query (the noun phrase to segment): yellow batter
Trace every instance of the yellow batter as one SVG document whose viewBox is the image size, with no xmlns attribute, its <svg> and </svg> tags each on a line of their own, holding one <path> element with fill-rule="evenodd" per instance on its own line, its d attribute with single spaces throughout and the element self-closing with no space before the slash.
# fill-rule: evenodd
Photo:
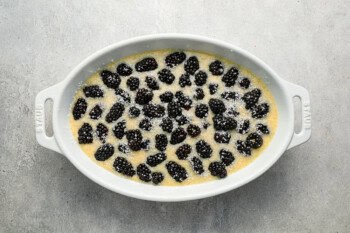
<svg viewBox="0 0 350 233">
<path fill-rule="evenodd" d="M 201 134 L 195 138 L 187 137 L 183 143 L 175 145 L 169 143 L 165 152 L 167 156 L 167 160 L 156 167 L 149 167 L 154 172 L 161 172 L 164 176 L 164 181 L 159 185 L 187 185 L 200 183 L 218 179 L 218 178 L 211 175 L 207 168 L 212 161 L 220 161 L 219 155 L 219 151 L 224 148 L 232 152 L 235 158 L 234 162 L 230 166 L 226 167 L 228 175 L 245 167 L 255 160 L 259 155 L 269 144 L 275 133 L 278 120 L 278 113 L 274 99 L 271 93 L 261 79 L 248 70 L 230 61 L 223 58 L 201 52 L 193 51 L 185 51 L 187 58 L 191 56 L 197 56 L 200 66 L 200 70 L 205 71 L 208 75 L 208 81 L 202 88 L 205 94 L 205 99 L 197 101 L 209 103 L 209 99 L 215 97 L 221 99 L 220 94 L 225 91 L 234 91 L 238 93 L 242 96 L 246 92 L 258 87 L 262 92 L 259 102 L 264 102 L 268 103 L 270 107 L 270 111 L 267 116 L 261 119 L 253 119 L 250 114 L 244 107 L 244 103 L 236 102 L 236 111 L 240 112 L 238 118 L 249 119 L 250 123 L 250 131 L 246 134 L 242 135 L 233 130 L 231 133 L 231 140 L 229 144 L 219 144 L 213 139 L 214 129 L 211 125 L 207 130 L 202 130 Z M 106 87 L 103 83 L 101 77 L 97 71 L 83 83 L 82 87 L 89 85 L 99 85 L 104 92 L 104 98 L 86 98 L 81 88 L 78 89 L 72 103 L 72 108 L 79 97 L 85 98 L 88 103 L 88 107 L 84 116 L 78 120 L 74 120 L 71 112 L 70 117 L 70 125 L 73 136 L 77 141 L 78 135 L 78 131 L 83 123 L 89 123 L 95 131 L 97 124 L 101 122 L 109 128 L 109 134 L 105 141 L 115 146 L 115 151 L 114 155 L 105 161 L 97 161 L 94 156 L 95 151 L 103 144 L 95 137 L 92 144 L 87 144 L 79 145 L 81 148 L 95 163 L 113 173 L 135 181 L 142 182 L 136 174 L 131 178 L 120 174 L 113 168 L 113 162 L 117 156 L 125 157 L 133 166 L 136 171 L 137 164 L 145 163 L 147 156 L 155 154 L 160 152 L 153 145 L 148 152 L 143 150 L 135 152 L 131 152 L 126 155 L 118 151 L 117 147 L 120 142 L 127 144 L 126 138 L 119 140 L 113 134 L 112 129 L 116 122 L 109 124 L 104 121 L 105 117 L 112 105 L 117 102 L 117 97 L 114 90 Z M 133 69 L 132 75 L 140 79 L 140 88 L 146 87 L 145 81 L 146 76 L 152 76 L 157 79 L 157 72 L 166 66 L 164 60 L 166 56 L 175 51 L 171 50 L 158 50 L 130 56 L 109 64 L 105 69 L 115 72 L 118 64 L 123 63 L 129 64 Z M 195 147 L 195 143 L 201 138 L 211 145 L 213 152 L 211 158 L 202 160 L 205 172 L 199 175 L 194 172 L 189 160 L 179 160 L 175 153 L 176 149 L 185 142 L 192 146 L 192 155 L 196 154 Z M 248 77 L 251 82 L 249 89 L 243 89 L 237 84 L 229 88 L 224 86 L 221 80 L 221 76 L 213 76 L 209 70 L 209 64 L 216 59 L 220 60 L 225 65 L 225 73 L 230 67 L 234 66 L 238 68 L 240 73 L 240 77 Z M 249 133 L 255 132 L 257 123 L 262 123 L 268 126 L 270 134 L 266 135 L 262 135 L 264 142 L 262 146 L 258 149 L 252 150 L 252 155 L 247 157 L 240 154 L 236 149 L 236 140 L 244 140 Z M 154 95 L 152 102 L 160 105 L 159 95 L 167 91 L 174 93 L 179 90 L 183 91 L 185 95 L 192 97 L 197 87 L 192 80 L 192 86 L 188 86 L 181 88 L 178 84 L 178 79 L 184 72 L 184 63 L 170 69 L 176 78 L 172 85 L 167 85 L 157 80 L 161 89 L 153 91 Z M 166 162 L 171 160 L 175 161 L 186 169 L 189 177 L 181 183 L 175 181 L 168 173 L 165 167 Z M 158 65 L 158 69 L 154 71 L 139 73 L 135 72 L 134 64 L 143 58 L 148 56 L 153 57 L 157 60 Z M 138 117 L 133 119 L 128 116 L 128 107 L 126 107 L 123 116 L 118 121 L 125 119 L 127 123 L 127 129 L 137 129 L 139 121 L 143 119 L 142 114 Z M 143 139 L 149 139 L 152 143 L 156 134 L 166 134 L 159 126 L 160 119 L 156 122 L 150 132 L 142 131 Z M 88 112 L 97 104 L 101 104 L 105 109 L 101 118 L 97 120 L 90 119 Z M 121 83 L 119 87 L 129 93 L 131 98 L 133 99 L 135 92 L 129 90 L 126 84 L 127 77 L 121 77 Z M 215 95 L 210 95 L 207 86 L 210 83 L 219 83 L 219 88 Z M 193 107 L 188 111 L 184 111 L 186 115 L 193 114 L 193 118 L 192 124 L 201 125 L 201 120 L 194 115 L 195 108 Z M 210 122 L 214 114 L 209 111 L 208 120 Z M 196 100 L 193 99 L 193 105 L 196 105 Z"/>
</svg>

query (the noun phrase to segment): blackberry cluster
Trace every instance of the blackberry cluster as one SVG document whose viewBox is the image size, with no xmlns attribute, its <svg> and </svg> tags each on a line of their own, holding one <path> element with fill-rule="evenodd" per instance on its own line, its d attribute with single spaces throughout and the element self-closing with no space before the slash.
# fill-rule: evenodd
<svg viewBox="0 0 350 233">
<path fill-rule="evenodd" d="M 234 67 L 231 68 L 224 74 L 222 78 L 222 82 L 224 82 L 226 87 L 230 87 L 234 86 L 238 77 L 239 73 L 238 69 Z"/>
<path fill-rule="evenodd" d="M 100 74 L 100 75 L 102 78 L 103 83 L 109 88 L 115 89 L 119 87 L 121 80 L 119 76 L 115 73 L 111 73 L 113 72 L 107 70 L 103 70 Z"/>
<path fill-rule="evenodd" d="M 197 137 L 201 132 L 200 128 L 197 125 L 191 124 L 187 127 L 187 132 L 189 136 L 193 137 Z"/>
<path fill-rule="evenodd" d="M 151 100 L 152 102 L 153 96 L 153 92 L 151 90 L 144 88 L 142 88 L 138 90 L 136 94 L 135 101 L 138 104 L 143 105 L 148 104 Z"/>
<path fill-rule="evenodd" d="M 142 109 L 145 116 L 151 118 L 159 118 L 165 115 L 165 108 L 163 106 L 154 104 L 150 103 L 152 104 L 148 104 L 144 105 L 143 109 Z"/>
<path fill-rule="evenodd" d="M 153 174 L 152 172 L 152 182 L 156 185 L 160 183 L 164 180 L 164 177 L 162 173 L 158 172 L 154 172 Z"/>
<path fill-rule="evenodd" d="M 267 126 L 262 124 L 257 124 L 256 126 L 257 132 L 264 134 L 269 134 L 270 132 Z"/>
<path fill-rule="evenodd" d="M 192 147 L 188 144 L 184 144 L 178 148 L 175 153 L 176 153 L 177 156 L 179 160 L 183 160 L 187 159 L 187 158 L 191 152 L 192 151 Z"/>
<path fill-rule="evenodd" d="M 119 122 L 114 126 L 114 128 L 112 130 L 116 138 L 121 139 L 124 137 L 125 133 L 126 126 L 126 122 L 124 120 Z"/>
<path fill-rule="evenodd" d="M 195 79 L 194 81 L 197 86 L 203 86 L 207 81 L 208 77 L 207 73 L 206 73 L 203 71 L 198 71 L 195 75 Z"/>
<path fill-rule="evenodd" d="M 89 113 L 90 118 L 94 120 L 95 120 L 99 119 L 102 115 L 103 111 L 102 107 L 98 104 L 94 106 Z"/>
<path fill-rule="evenodd" d="M 227 171 L 224 164 L 221 162 L 213 162 L 209 165 L 208 169 L 213 177 L 214 176 L 215 176 L 219 178 L 225 178 L 227 175 Z"/>
<path fill-rule="evenodd" d="M 166 135 L 164 134 L 159 134 L 155 136 L 155 145 L 156 149 L 158 149 L 160 151 L 165 151 L 168 144 L 168 140 Z"/>
<path fill-rule="evenodd" d="M 250 126 L 250 122 L 249 120 L 245 120 L 240 124 L 238 125 L 237 129 L 238 133 L 242 134 L 246 134 L 249 130 Z"/>
<path fill-rule="evenodd" d="M 135 67 L 136 71 L 141 72 L 145 72 L 154 70 L 158 68 L 158 64 L 157 62 L 154 58 L 150 57 L 147 57 L 143 59 L 135 64 Z"/>
<path fill-rule="evenodd" d="M 190 122 L 188 118 L 186 116 L 182 115 L 175 118 L 175 119 L 179 126 L 181 126 L 189 123 Z"/>
<path fill-rule="evenodd" d="M 93 142 L 93 130 L 90 124 L 86 123 L 84 123 L 78 131 L 78 140 L 79 144 L 89 144 Z"/>
<path fill-rule="evenodd" d="M 147 182 L 151 181 L 152 177 L 151 176 L 151 171 L 147 166 L 146 164 L 142 163 L 138 165 L 136 169 L 136 172 L 140 180 L 145 181 L 143 182 Z"/>
<path fill-rule="evenodd" d="M 133 70 L 130 66 L 124 63 L 122 63 L 118 65 L 116 70 L 119 75 L 122 76 L 128 76 L 132 74 Z"/>
<path fill-rule="evenodd" d="M 198 106 L 197 104 L 195 111 L 195 115 L 200 118 L 203 118 L 209 115 L 208 114 L 209 109 L 207 105 L 205 104 L 199 104 Z"/>
<path fill-rule="evenodd" d="M 100 141 L 104 143 L 106 139 L 106 138 L 108 135 L 108 131 L 109 131 L 107 127 L 104 124 L 100 123 L 99 123 L 96 128 L 96 133 L 97 137 L 101 140 Z"/>
<path fill-rule="evenodd" d="M 165 83 L 169 85 L 172 84 L 175 79 L 175 76 L 172 74 L 170 70 L 166 69 L 162 69 L 162 70 L 158 72 L 158 77 L 160 81 Z"/>
<path fill-rule="evenodd" d="M 246 145 L 254 149 L 257 149 L 261 147 L 263 143 L 263 139 L 262 138 L 258 133 L 254 132 L 254 133 L 249 134 L 246 139 Z"/>
<path fill-rule="evenodd" d="M 154 167 L 160 164 L 164 161 L 165 161 L 167 157 L 165 153 L 161 152 L 153 155 L 148 156 L 146 160 L 146 162 L 149 166 Z"/>
<path fill-rule="evenodd" d="M 221 149 L 219 153 L 220 158 L 222 162 L 225 166 L 227 166 L 231 165 L 234 161 L 235 159 L 233 155 L 230 151 L 223 149 Z"/>
<path fill-rule="evenodd" d="M 79 120 L 86 112 L 88 106 L 86 100 L 82 98 L 79 98 L 76 102 L 73 108 L 73 110 L 72 112 L 74 120 Z"/>
<path fill-rule="evenodd" d="M 181 107 L 187 110 L 189 110 L 192 106 L 192 101 L 190 97 L 185 95 L 184 95 L 182 91 L 177 91 L 175 94 L 175 98 L 176 98 L 178 103 L 179 103 Z"/>
<path fill-rule="evenodd" d="M 202 162 L 199 158 L 195 157 L 194 156 L 191 160 L 191 162 L 193 169 L 196 172 L 194 173 L 201 174 L 205 171 L 204 170 L 203 163 Z"/>
<path fill-rule="evenodd" d="M 152 128 L 152 124 L 150 120 L 151 119 L 145 118 L 141 120 L 139 124 L 139 128 L 140 128 L 146 131 L 150 131 Z"/>
<path fill-rule="evenodd" d="M 231 134 L 227 132 L 223 131 L 219 131 L 215 132 L 214 136 L 214 140 L 219 143 L 226 144 L 228 144 L 229 143 L 231 138 Z"/>
<path fill-rule="evenodd" d="M 160 88 L 158 83 L 153 77 L 147 76 L 145 81 L 147 85 L 147 87 L 151 89 L 152 90 L 159 90 Z"/>
<path fill-rule="evenodd" d="M 138 107 L 133 106 L 129 108 L 129 115 L 131 118 L 135 118 L 139 116 L 141 112 L 140 109 L 136 108 Z"/>
<path fill-rule="evenodd" d="M 252 91 L 246 92 L 242 98 L 242 99 L 245 103 L 245 107 L 246 109 L 250 109 L 254 107 L 258 102 L 260 97 L 261 97 L 261 90 L 259 89 L 253 89 Z"/>
<path fill-rule="evenodd" d="M 172 132 L 173 128 L 173 121 L 170 119 L 172 118 L 166 117 L 164 118 L 163 118 L 161 123 L 160 125 L 163 131 L 170 133 Z"/>
<path fill-rule="evenodd" d="M 118 147 L 118 151 L 119 151 L 125 154 L 129 153 L 130 151 L 129 147 L 125 144 L 119 144 Z"/>
<path fill-rule="evenodd" d="M 229 130 L 233 130 L 236 129 L 237 125 L 237 121 L 233 118 L 231 117 L 226 117 L 221 114 L 218 114 L 213 117 L 214 129 L 219 130 L 225 131 Z"/>
<path fill-rule="evenodd" d="M 117 172 L 118 172 L 126 176 L 127 176 L 131 177 L 135 175 L 135 171 L 131 163 L 124 158 L 118 156 L 114 162 L 113 166 Z"/>
<path fill-rule="evenodd" d="M 120 103 L 115 103 L 111 108 L 108 114 L 107 114 L 105 119 L 107 123 L 111 123 L 119 119 L 122 115 L 125 109 L 124 105 Z"/>
<path fill-rule="evenodd" d="M 182 142 L 186 139 L 187 135 L 186 131 L 181 127 L 176 128 L 173 132 L 172 132 L 170 140 L 170 144 L 174 145 L 177 144 L 178 144 Z"/>
<path fill-rule="evenodd" d="M 168 116 L 172 118 L 175 118 L 182 115 L 182 109 L 180 103 L 176 102 L 170 102 L 169 104 L 168 102 L 167 108 Z"/>
<path fill-rule="evenodd" d="M 212 74 L 213 75 L 218 76 L 223 74 L 224 72 L 224 66 L 221 61 L 217 60 L 216 60 L 209 65 L 209 70 Z"/>
<path fill-rule="evenodd" d="M 140 130 L 136 129 L 134 130 L 129 130 L 126 132 L 126 136 L 128 143 L 129 148 L 134 151 L 138 151 L 142 149 L 142 140 L 143 138 Z"/>
<path fill-rule="evenodd" d="M 140 83 L 139 78 L 135 77 L 132 77 L 128 78 L 128 79 L 126 83 L 130 90 L 133 91 L 137 90 L 139 87 Z"/>
<path fill-rule="evenodd" d="M 182 166 L 177 163 L 173 161 L 169 161 L 166 165 L 167 170 L 169 174 L 175 181 L 180 182 L 181 182 L 187 179 L 188 175 L 186 169 L 182 167 Z"/>
<path fill-rule="evenodd" d="M 171 68 L 172 68 L 184 62 L 186 58 L 186 54 L 183 52 L 175 52 L 166 56 L 165 61 L 166 65 Z"/>
<path fill-rule="evenodd" d="M 197 153 L 201 156 L 200 157 L 205 159 L 207 158 L 210 158 L 213 151 L 210 145 L 203 140 L 199 140 L 196 144 L 196 149 Z"/>
<path fill-rule="evenodd" d="M 92 86 L 87 86 L 83 88 L 83 91 L 86 97 L 97 98 L 102 97 L 104 96 L 104 92 L 102 91 L 98 85 L 90 85 Z"/>
<path fill-rule="evenodd" d="M 131 101 L 131 99 L 129 93 L 119 88 L 115 89 L 115 94 L 120 97 L 123 102 L 130 103 Z"/>
<path fill-rule="evenodd" d="M 262 104 L 254 106 L 255 107 L 251 108 L 251 114 L 253 118 L 260 119 L 266 116 L 269 111 L 269 105 L 266 103 L 262 103 Z"/>
<path fill-rule="evenodd" d="M 164 93 L 159 96 L 159 97 L 161 101 L 161 102 L 165 103 L 169 103 L 172 102 L 174 96 L 173 93 L 169 92 L 164 92 Z"/>
<path fill-rule="evenodd" d="M 221 95 L 222 98 L 226 100 L 236 100 L 240 97 L 239 96 L 237 92 L 225 91 L 227 92 L 223 92 Z"/>
<path fill-rule="evenodd" d="M 236 147 L 238 151 L 238 152 L 246 156 L 250 156 L 251 154 L 251 147 L 247 145 L 244 141 L 239 140 L 238 139 L 236 143 Z"/>
<path fill-rule="evenodd" d="M 211 110 L 214 114 L 220 114 L 225 112 L 226 110 L 225 104 L 223 103 L 224 102 L 218 99 L 212 98 L 209 101 L 209 106 Z"/>
<path fill-rule="evenodd" d="M 100 161 L 104 161 L 110 158 L 114 153 L 114 146 L 108 143 L 103 145 L 98 148 L 94 155 L 96 160 Z"/>
<path fill-rule="evenodd" d="M 205 96 L 203 89 L 199 88 L 198 87 L 195 91 L 194 99 L 195 98 L 197 100 L 202 100 Z"/>
<path fill-rule="evenodd" d="M 250 84 L 251 83 L 249 79 L 245 77 L 246 78 L 241 79 L 239 83 L 239 84 L 242 88 L 247 89 L 249 88 Z"/>
<path fill-rule="evenodd" d="M 209 88 L 208 86 L 210 94 L 212 95 L 216 93 L 218 89 L 218 84 L 209 84 Z"/>
<path fill-rule="evenodd" d="M 186 62 L 185 62 L 184 66 L 184 70 L 191 75 L 194 75 L 195 73 L 199 68 L 199 62 L 197 57 L 195 56 L 191 56 L 191 58 L 190 56 Z"/>
<path fill-rule="evenodd" d="M 179 83 L 180 87 L 191 86 L 192 84 L 190 79 L 190 75 L 186 73 L 186 74 L 181 75 L 181 77 L 179 79 Z"/>
</svg>

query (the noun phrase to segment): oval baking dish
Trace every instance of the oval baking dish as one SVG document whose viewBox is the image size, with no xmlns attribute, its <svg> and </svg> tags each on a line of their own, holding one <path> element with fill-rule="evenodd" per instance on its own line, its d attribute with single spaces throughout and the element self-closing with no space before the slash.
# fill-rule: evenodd
<svg viewBox="0 0 350 233">
<path fill-rule="evenodd" d="M 256 178 L 272 166 L 285 150 L 305 142 L 311 137 L 311 119 L 309 95 L 306 89 L 283 80 L 264 63 L 253 55 L 241 49 L 224 42 L 194 35 L 172 34 L 162 34 L 141 37 L 127 40 L 107 47 L 90 56 L 81 63 L 61 82 L 40 92 L 36 97 L 35 108 L 36 138 L 40 145 L 65 155 L 82 173 L 97 183 L 113 191 L 135 198 L 157 201 L 182 201 L 203 198 L 219 194 L 236 188 L 243 185 Z M 194 185 L 180 186 L 156 186 L 135 182 L 113 174 L 99 166 L 86 156 L 74 139 L 71 131 L 68 117 L 72 100 L 79 85 L 94 72 L 108 64 L 113 60 L 117 60 L 132 54 L 161 49 L 195 50 L 217 55 L 228 59 L 250 70 L 262 79 L 271 92 L 275 99 L 279 117 L 276 133 L 267 148 L 248 166 L 230 175 L 224 179 Z M 53 114 L 52 119 L 54 135 L 49 138 L 45 133 L 45 114 L 44 104 L 47 99 L 53 99 Z M 302 130 L 298 133 L 294 133 L 294 112 L 293 97 L 300 97 L 302 104 Z"/>
</svg>

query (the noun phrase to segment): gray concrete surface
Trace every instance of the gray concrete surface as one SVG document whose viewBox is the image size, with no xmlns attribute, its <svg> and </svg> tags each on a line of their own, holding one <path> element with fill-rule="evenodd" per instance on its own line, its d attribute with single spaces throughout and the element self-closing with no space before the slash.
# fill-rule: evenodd
<svg viewBox="0 0 350 233">
<path fill-rule="evenodd" d="M 0 0 L 0 161 L 0 232 L 206 232 L 350 232 L 350 133 L 349 118 L 350 82 L 349 1 L 337 0 L 273 1 L 269 0 L 243 1 L 128 1 L 113 1 L 109 0 L 91 1 Z M 312 124 L 313 134 L 309 143 L 287 151 L 275 165 L 262 176 L 245 186 L 222 195 L 202 200 L 179 203 L 159 203 L 137 200 L 113 193 L 97 185 L 85 177 L 61 155 L 43 148 L 36 143 L 34 132 L 34 98 L 39 91 L 62 80 L 72 68 L 88 55 L 109 44 L 135 36 L 160 32 L 180 32 L 211 36 L 237 45 L 255 54 L 271 66 L 281 77 L 307 88 L 311 92 L 313 120 Z"/>
</svg>

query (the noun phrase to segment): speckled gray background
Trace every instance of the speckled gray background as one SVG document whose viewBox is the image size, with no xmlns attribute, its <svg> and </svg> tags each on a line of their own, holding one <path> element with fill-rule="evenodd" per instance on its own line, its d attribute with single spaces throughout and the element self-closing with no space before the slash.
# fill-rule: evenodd
<svg viewBox="0 0 350 233">
<path fill-rule="evenodd" d="M 160 1 L 116 1 L 108 0 L 92 1 L 0 0 L 0 157 L 0 232 L 188 232 L 350 232 L 350 121 L 350 79 L 350 33 L 349 1 L 343 0 L 318 0 L 282 1 L 272 0 L 240 1 Z M 209 36 L 235 44 L 257 55 L 273 68 L 281 77 L 307 88 L 311 95 L 313 120 L 312 124 L 313 134 L 309 143 L 287 151 L 273 167 L 258 179 L 238 189 L 219 196 L 197 201 L 178 203 L 159 203 L 137 200 L 113 193 L 97 185 L 85 177 L 63 156 L 40 146 L 36 143 L 34 132 L 34 98 L 39 91 L 60 81 L 85 57 L 101 48 L 115 42 L 135 36 L 160 32 L 183 32 Z"/>
</svg>

